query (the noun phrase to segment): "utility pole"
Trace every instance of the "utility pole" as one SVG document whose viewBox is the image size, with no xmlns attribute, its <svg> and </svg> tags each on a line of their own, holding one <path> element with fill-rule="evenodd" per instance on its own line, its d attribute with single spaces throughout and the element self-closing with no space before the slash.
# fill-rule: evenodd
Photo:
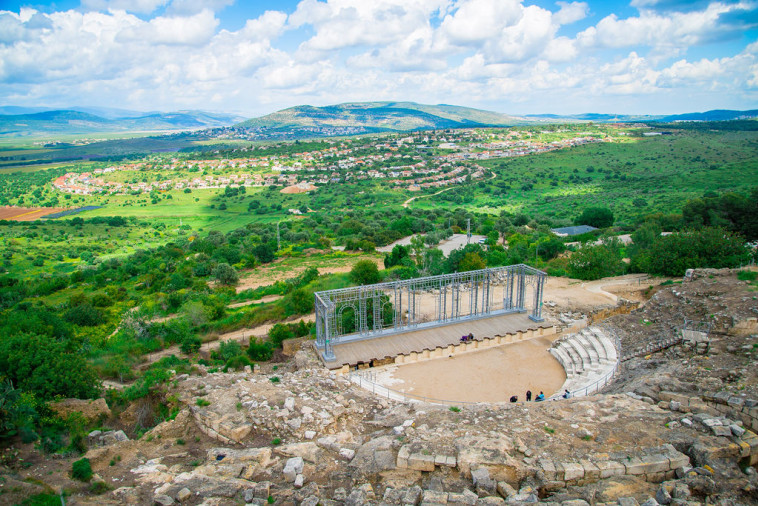
<svg viewBox="0 0 758 506">
<path fill-rule="evenodd" d="M 467 221 L 467 245 L 470 241 L 471 236 L 470 223 L 470 218 L 468 218 Z"/>
</svg>

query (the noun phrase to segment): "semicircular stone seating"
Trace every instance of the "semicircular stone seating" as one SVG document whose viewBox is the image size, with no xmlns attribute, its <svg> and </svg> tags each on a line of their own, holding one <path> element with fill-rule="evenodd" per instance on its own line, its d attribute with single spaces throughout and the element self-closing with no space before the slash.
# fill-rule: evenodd
<svg viewBox="0 0 758 506">
<path fill-rule="evenodd" d="M 579 332 L 565 336 L 553 342 L 552 347 L 548 350 L 564 368 L 567 378 L 557 397 L 565 390 L 569 391 L 572 396 L 586 395 L 586 389 L 613 372 L 619 361 L 619 355 L 612 339 L 597 327 L 586 327 Z M 596 391 L 592 388 L 590 393 Z"/>
</svg>

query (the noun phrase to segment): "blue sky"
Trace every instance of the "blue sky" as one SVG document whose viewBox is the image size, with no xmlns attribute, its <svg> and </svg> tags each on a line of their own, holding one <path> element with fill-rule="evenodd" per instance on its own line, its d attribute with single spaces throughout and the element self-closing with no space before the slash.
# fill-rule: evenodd
<svg viewBox="0 0 758 506">
<path fill-rule="evenodd" d="M 203 109 L 255 116 L 300 104 L 324 105 L 352 101 L 387 100 L 464 105 L 513 114 L 597 112 L 627 114 L 667 114 L 723 108 L 758 109 L 758 0 L 521 1 L 517 0 L 309 0 L 262 1 L 220 0 L 65 0 L 50 2 L 1 1 L 0 6 L 0 105 L 63 107 L 77 105 L 149 110 Z"/>
</svg>

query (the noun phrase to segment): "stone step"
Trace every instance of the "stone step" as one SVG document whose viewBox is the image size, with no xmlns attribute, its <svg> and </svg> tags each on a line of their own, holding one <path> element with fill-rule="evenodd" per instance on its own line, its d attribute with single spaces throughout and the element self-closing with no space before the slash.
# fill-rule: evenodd
<svg viewBox="0 0 758 506">
<path fill-rule="evenodd" d="M 584 370 L 582 358 L 580 354 L 576 350 L 568 341 L 561 342 L 560 348 L 569 356 L 571 360 L 574 365 L 574 372 L 577 374 L 581 374 Z"/>
<path fill-rule="evenodd" d="M 591 330 L 585 329 L 584 337 L 588 340 L 595 350 L 598 355 L 599 361 L 600 364 L 604 365 L 615 362 L 613 360 L 609 359 L 607 351 L 605 347 L 600 341 L 596 335 Z"/>
<path fill-rule="evenodd" d="M 581 358 L 582 362 L 582 369 L 587 370 L 592 368 L 592 366 L 588 352 L 585 350 L 583 345 L 576 339 L 576 334 L 567 340 L 567 342 L 576 352 Z"/>
<path fill-rule="evenodd" d="M 578 344 L 580 344 L 587 353 L 589 357 L 590 363 L 591 368 L 597 368 L 600 364 L 600 359 L 599 355 L 597 351 L 589 339 L 584 335 L 583 331 L 576 335 L 575 340 Z"/>
<path fill-rule="evenodd" d="M 592 327 L 590 328 L 595 335 L 606 351 L 606 355 L 609 361 L 616 362 L 618 359 L 618 354 L 612 339 L 606 335 L 603 331 L 596 327 Z"/>
<path fill-rule="evenodd" d="M 568 377 L 573 377 L 575 373 L 574 369 L 574 365 L 570 358 L 566 354 L 561 348 L 551 348 L 549 351 L 558 361 L 564 369 Z"/>
</svg>

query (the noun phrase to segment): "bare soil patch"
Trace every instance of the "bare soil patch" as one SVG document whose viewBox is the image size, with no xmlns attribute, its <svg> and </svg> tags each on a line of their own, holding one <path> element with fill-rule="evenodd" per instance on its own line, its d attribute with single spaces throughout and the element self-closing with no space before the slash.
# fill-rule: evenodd
<svg viewBox="0 0 758 506">
<path fill-rule="evenodd" d="M 66 210 L 66 208 L 38 207 L 15 207 L 10 206 L 6 207 L 0 207 L 0 220 L 23 221 L 34 221 L 45 216 Z"/>
<path fill-rule="evenodd" d="M 316 256 L 296 259 L 288 258 L 279 259 L 272 263 L 252 270 L 243 271 L 236 289 L 237 293 L 247 290 L 270 285 L 278 281 L 283 281 L 296 277 L 310 267 L 316 267 L 321 274 L 348 273 L 357 262 L 363 260 L 370 260 L 376 262 L 379 269 L 383 269 L 383 261 L 379 256 L 357 255 L 353 256 L 326 258 Z"/>
</svg>

